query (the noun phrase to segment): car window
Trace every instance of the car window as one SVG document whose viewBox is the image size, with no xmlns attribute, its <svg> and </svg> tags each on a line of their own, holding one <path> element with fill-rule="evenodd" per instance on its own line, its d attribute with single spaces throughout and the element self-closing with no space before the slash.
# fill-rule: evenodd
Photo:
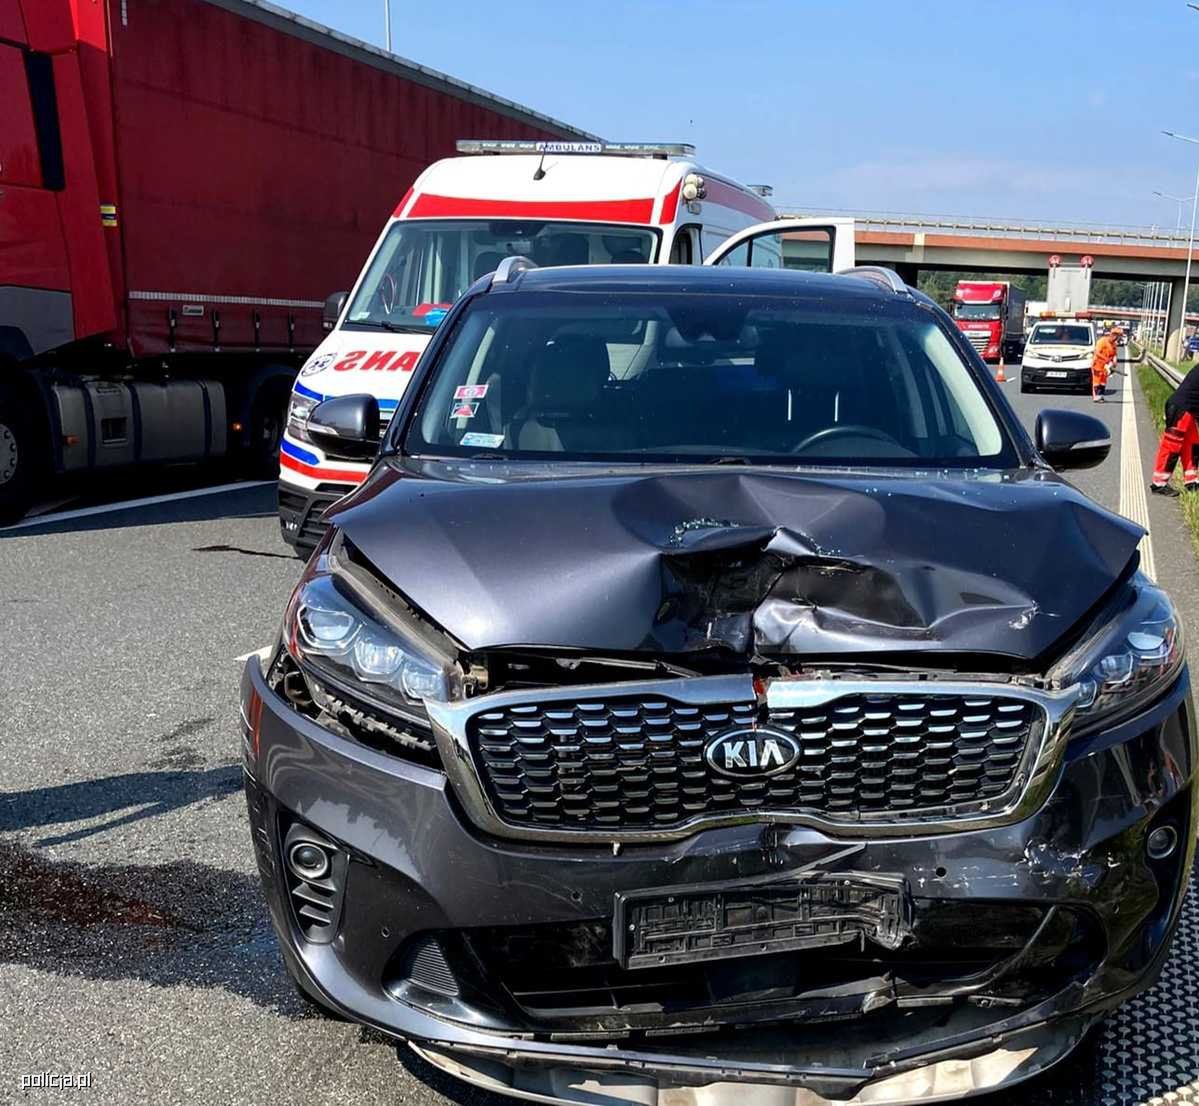
<svg viewBox="0 0 1199 1106">
<path fill-rule="evenodd" d="M 346 315 L 348 324 L 377 325 L 432 331 L 456 299 L 478 278 L 494 271 L 507 256 L 527 256 L 540 266 L 612 263 L 625 264 L 648 263 L 655 259 L 659 232 L 646 229 L 583 223 L 505 220 L 401 220 L 392 223 L 368 267 Z"/>
<path fill-rule="evenodd" d="M 1051 325 L 1039 324 L 1034 330 L 1030 338 L 1030 344 L 1088 345 L 1093 343 L 1092 332 L 1090 326 L 1077 324 L 1055 324 Z"/>
<path fill-rule="evenodd" d="M 514 458 L 673 460 L 770 457 L 811 463 L 960 465 L 998 458 L 1011 448 L 975 376 L 932 312 L 907 302 L 905 309 L 832 311 L 827 301 L 802 309 L 794 299 L 703 295 L 539 293 L 480 297 L 469 307 L 427 384 L 403 445 L 408 452 L 447 454 L 492 449 Z"/>
</svg>

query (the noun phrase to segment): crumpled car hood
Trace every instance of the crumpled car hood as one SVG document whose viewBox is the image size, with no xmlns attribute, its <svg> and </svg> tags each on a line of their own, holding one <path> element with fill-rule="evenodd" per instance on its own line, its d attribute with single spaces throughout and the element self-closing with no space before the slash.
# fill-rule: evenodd
<svg viewBox="0 0 1199 1106">
<path fill-rule="evenodd" d="M 716 646 L 751 656 L 932 652 L 991 653 L 1029 661 L 1044 654 L 1099 601 L 1128 566 L 1142 529 L 1094 504 L 1066 482 L 1048 472 L 817 474 L 764 469 L 690 468 L 669 471 L 384 461 L 361 488 L 329 513 L 348 538 L 409 601 L 470 649 L 525 646 L 608 652 L 685 653 Z"/>
</svg>

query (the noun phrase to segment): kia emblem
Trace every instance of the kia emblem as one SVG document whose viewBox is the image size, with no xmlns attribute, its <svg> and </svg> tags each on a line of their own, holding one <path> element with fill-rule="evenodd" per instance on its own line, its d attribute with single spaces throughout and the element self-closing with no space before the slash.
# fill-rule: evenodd
<svg viewBox="0 0 1199 1106">
<path fill-rule="evenodd" d="M 793 767 L 800 755 L 799 744 L 793 736 L 783 731 L 767 727 L 752 728 L 744 727 L 721 733 L 711 740 L 705 750 L 705 759 L 711 768 L 722 775 L 740 778 L 758 778 L 772 776 Z"/>
</svg>

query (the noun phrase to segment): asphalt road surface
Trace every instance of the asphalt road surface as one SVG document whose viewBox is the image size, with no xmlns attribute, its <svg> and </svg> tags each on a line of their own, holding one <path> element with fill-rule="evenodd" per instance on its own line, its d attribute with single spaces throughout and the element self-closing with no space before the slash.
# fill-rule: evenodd
<svg viewBox="0 0 1199 1106">
<path fill-rule="evenodd" d="M 0 1102 L 53 1101 L 192 1103 L 428 1104 L 448 1101 L 497 1106 L 505 1101 L 452 1082 L 376 1033 L 310 1016 L 283 973 L 259 893 L 239 784 L 237 708 L 238 659 L 270 642 L 299 566 L 279 540 L 271 486 L 249 486 L 201 497 L 169 499 L 126 511 L 44 519 L 0 534 L 0 1019 Z M 1193 911 L 1162 986 L 1121 1013 L 1092 1050 L 1031 1087 L 986 1100 L 989 1106 L 1086 1103 L 1199 1102 L 1199 931 Z M 1120 509 L 1123 422 L 1122 377 L 1111 403 L 1092 406 L 1088 398 L 1024 396 L 1010 383 L 1007 392 L 1028 425 L 1044 405 L 1080 407 L 1108 420 L 1116 445 L 1104 466 L 1079 476 L 1078 485 L 1105 505 Z M 1173 502 L 1149 501 L 1157 574 L 1199 626 L 1199 572 Z M 19 1090 L 23 1074 L 91 1074 L 91 1087 L 78 1091 Z M 1139 453 L 1152 456 L 1152 432 L 1141 410 Z"/>
</svg>

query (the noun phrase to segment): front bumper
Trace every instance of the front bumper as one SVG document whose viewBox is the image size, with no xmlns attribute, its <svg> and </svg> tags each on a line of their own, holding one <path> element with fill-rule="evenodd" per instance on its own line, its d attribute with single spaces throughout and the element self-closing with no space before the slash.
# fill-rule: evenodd
<svg viewBox="0 0 1199 1106">
<path fill-rule="evenodd" d="M 1024 385 L 1038 388 L 1091 391 L 1091 372 L 1089 363 L 1080 362 L 1076 363 L 1021 364 L 1021 378 Z"/>
<path fill-rule="evenodd" d="M 1188 882 L 1195 832 L 1195 730 L 1186 672 L 1151 711 L 1073 749 L 1046 804 L 1016 825 L 931 837 L 877 836 L 848 842 L 811 827 L 752 824 L 704 830 L 684 839 L 624 848 L 502 840 L 469 826 L 444 774 L 338 737 L 301 716 L 268 688 L 254 660 L 242 678 L 247 793 L 260 872 L 285 959 L 300 984 L 327 1005 L 410 1042 L 427 1060 L 462 1078 L 524 1097 L 577 1103 L 609 1099 L 651 1104 L 667 1092 L 683 1106 L 713 1106 L 757 1088 L 792 1103 L 928 1101 L 960 1097 L 1028 1077 L 1066 1054 L 1100 1015 L 1154 980 L 1164 958 Z M 616 893 L 776 877 L 813 869 L 847 878 L 900 872 L 911 892 L 912 942 L 934 960 L 979 937 L 1001 969 L 897 989 L 915 955 L 864 948 L 862 977 L 817 979 L 829 950 L 790 954 L 818 984 L 776 1018 L 767 1017 L 778 979 L 764 979 L 757 1003 L 730 1016 L 712 996 L 729 978 L 701 964 L 709 994 L 690 1009 L 671 988 L 624 1005 L 572 998 L 595 982 L 583 970 L 588 934 L 607 940 Z M 345 860 L 331 923 L 315 941 L 306 937 L 283 859 L 284 842 L 297 825 L 329 842 Z M 1147 860 L 1144 838 L 1163 819 L 1177 825 L 1182 844 L 1168 863 Z M 601 987 L 636 989 L 649 974 L 612 968 Z M 516 978 L 526 960 L 535 980 Z M 753 967 L 753 957 L 723 963 Z M 538 957 L 554 963 L 537 974 Z"/>
<path fill-rule="evenodd" d="M 278 513 L 283 540 L 307 556 L 312 551 L 324 536 L 328 525 L 323 521 L 324 512 L 351 490 L 351 486 L 344 486 L 323 484 L 312 490 L 287 483 L 281 480 L 278 485 L 277 493 Z"/>
</svg>

